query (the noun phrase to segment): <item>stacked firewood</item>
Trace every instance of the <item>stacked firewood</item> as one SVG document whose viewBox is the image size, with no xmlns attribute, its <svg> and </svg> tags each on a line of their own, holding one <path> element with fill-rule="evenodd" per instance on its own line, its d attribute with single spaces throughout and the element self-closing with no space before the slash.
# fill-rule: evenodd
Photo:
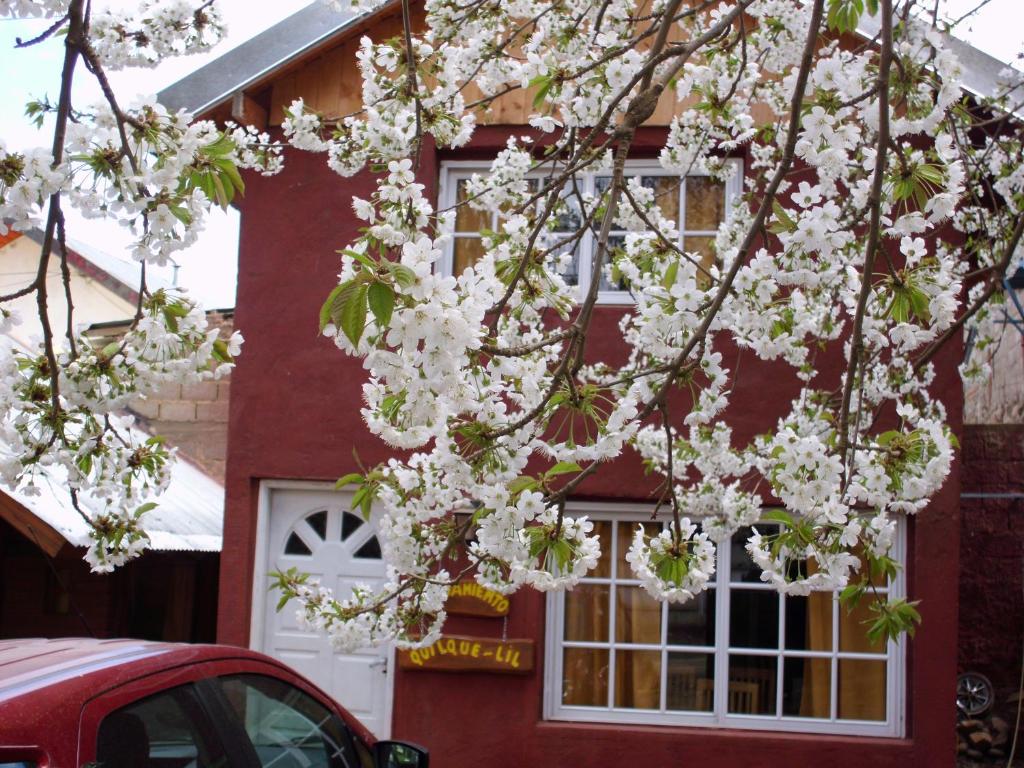
<svg viewBox="0 0 1024 768">
<path fill-rule="evenodd" d="M 960 720 L 957 725 L 958 741 L 958 753 L 976 759 L 987 757 L 996 759 L 1004 757 L 1008 748 L 1011 735 L 1010 726 L 1006 721 L 997 716 L 990 716 L 983 719 L 973 718 Z"/>
</svg>

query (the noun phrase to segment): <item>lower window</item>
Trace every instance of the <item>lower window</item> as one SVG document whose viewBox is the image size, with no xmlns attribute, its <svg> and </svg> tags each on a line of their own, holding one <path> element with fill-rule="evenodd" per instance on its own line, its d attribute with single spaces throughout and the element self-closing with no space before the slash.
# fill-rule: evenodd
<svg viewBox="0 0 1024 768">
<path fill-rule="evenodd" d="M 579 504 L 572 511 L 590 516 L 602 541 L 602 557 L 596 569 L 573 590 L 549 596 L 545 707 L 548 719 L 690 725 L 890 736 L 902 735 L 902 648 L 895 642 L 870 643 L 866 636 L 870 592 L 852 612 L 840 605 L 834 592 L 815 592 L 806 597 L 783 596 L 759 580 L 760 572 L 743 549 L 751 529 L 738 530 L 729 544 L 719 546 L 716 575 L 708 590 L 686 604 L 672 605 L 651 599 L 633 577 L 625 557 L 638 525 L 660 530 L 639 507 L 609 513 L 607 507 Z M 892 583 L 875 584 L 879 596 L 903 594 L 902 575 Z M 902 531 L 894 554 L 902 559 Z M 772 524 L 756 526 L 767 533 Z"/>
</svg>

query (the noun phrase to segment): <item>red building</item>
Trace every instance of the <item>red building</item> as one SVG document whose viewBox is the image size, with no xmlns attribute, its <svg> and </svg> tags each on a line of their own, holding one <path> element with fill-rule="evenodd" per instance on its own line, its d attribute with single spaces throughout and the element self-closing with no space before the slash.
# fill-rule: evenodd
<svg viewBox="0 0 1024 768">
<path fill-rule="evenodd" d="M 373 527 L 349 511 L 350 496 L 333 490 L 333 480 L 354 469 L 353 448 L 367 466 L 389 457 L 389 449 L 366 432 L 359 413 L 364 370 L 317 334 L 317 308 L 336 281 L 339 249 L 358 235 L 350 198 L 369 196 L 376 185 L 368 172 L 346 180 L 334 174 L 320 155 L 289 150 L 284 173 L 270 181 L 250 174 L 242 200 L 236 324 L 247 340 L 232 382 L 218 640 L 252 647 L 285 660 L 333 694 L 380 736 L 412 740 L 430 747 L 437 766 L 609 766 L 635 762 L 646 765 L 767 766 L 811 763 L 838 766 L 951 766 L 955 751 L 953 694 L 957 667 L 959 480 L 955 471 L 927 511 L 902 525 L 898 548 L 906 568 L 889 590 L 920 600 L 925 624 L 915 639 L 871 647 L 857 615 L 847 616 L 828 595 L 786 599 L 761 587 L 741 546 L 721 547 L 717 584 L 693 604 L 670 608 L 643 597 L 625 566 L 622 530 L 649 516 L 651 502 L 638 459 L 630 455 L 610 464 L 582 487 L 572 507 L 597 519 L 606 555 L 592 576 L 567 595 L 546 596 L 526 589 L 510 597 L 507 616 L 452 615 L 445 633 L 522 651 L 520 668 L 451 672 L 420 657 L 398 666 L 391 651 L 377 649 L 350 655 L 334 653 L 326 639 L 300 632 L 289 607 L 278 614 L 266 573 L 294 565 L 338 589 L 384 575 Z M 298 96 L 328 118 L 358 109 L 359 80 L 354 55 L 359 36 L 388 37 L 400 30 L 400 15 L 392 5 L 370 17 L 346 17 L 312 5 L 161 93 L 163 103 L 218 119 L 234 118 L 276 131 L 287 105 Z M 668 183 L 679 189 L 675 212 L 690 250 L 703 250 L 737 186 L 748 158 L 735 157 L 736 183 L 720 185 L 702 177 L 668 180 L 655 161 L 676 105 L 669 93 L 637 137 L 629 170 L 656 186 Z M 463 151 L 424 153 L 419 179 L 442 208 L 457 201 L 462 177 L 489 161 L 512 135 L 522 135 L 528 104 L 523 95 L 499 101 Z M 794 382 L 748 356 L 734 400 L 738 440 L 770 427 L 796 392 Z M 626 296 L 603 290 L 592 336 L 606 359 L 613 355 Z M 484 222 L 464 216 L 443 267 L 450 270 L 472 257 Z M 968 84 L 982 90 L 993 82 L 1001 64 L 961 45 L 957 51 L 970 69 Z M 939 363 L 938 388 L 960 393 L 954 348 Z M 588 242 L 581 244 L 579 284 L 590 280 Z M 961 405 L 958 394 L 949 396 L 951 426 L 960 432 Z M 461 654 L 457 640 L 447 655 Z"/>
</svg>

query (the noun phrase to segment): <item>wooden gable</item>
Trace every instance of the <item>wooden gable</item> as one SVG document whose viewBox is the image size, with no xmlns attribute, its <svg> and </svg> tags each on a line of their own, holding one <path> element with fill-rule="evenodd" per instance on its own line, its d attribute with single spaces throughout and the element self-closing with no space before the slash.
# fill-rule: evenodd
<svg viewBox="0 0 1024 768">
<path fill-rule="evenodd" d="M 273 73 L 268 81 L 258 84 L 260 97 L 256 102 L 241 95 L 235 99 L 231 112 L 234 119 L 278 127 L 283 120 L 285 108 L 295 99 L 302 98 L 307 106 L 332 120 L 356 113 L 361 109 L 361 78 L 356 59 L 360 38 L 365 35 L 376 41 L 402 35 L 402 18 L 397 8 L 369 18 L 364 24 L 355 26 L 326 46 L 311 52 L 288 67 Z M 479 125 L 525 125 L 532 108 L 534 91 L 519 89 L 497 98 L 478 118 Z M 680 114 L 696 102 L 695 97 L 679 101 L 671 87 L 662 96 L 655 112 L 645 125 L 652 126 L 667 126 L 675 115 Z M 756 123 L 772 122 L 776 116 L 767 106 L 758 104 L 752 109 Z M 483 95 L 471 84 L 464 92 L 466 102 L 471 103 Z M 669 36 L 671 42 L 683 40 L 682 32 L 676 24 Z M 414 8 L 414 24 L 421 25 L 423 21 L 422 6 Z M 639 47 L 646 48 L 649 41 Z"/>
</svg>

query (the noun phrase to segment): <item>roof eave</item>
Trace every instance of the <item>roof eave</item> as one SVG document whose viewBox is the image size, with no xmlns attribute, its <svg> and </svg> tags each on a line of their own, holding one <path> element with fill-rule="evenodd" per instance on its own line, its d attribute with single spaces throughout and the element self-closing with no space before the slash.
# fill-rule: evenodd
<svg viewBox="0 0 1024 768">
<path fill-rule="evenodd" d="M 229 102 L 235 94 L 249 90 L 269 79 L 279 70 L 308 55 L 358 24 L 368 21 L 388 11 L 397 4 L 396 0 L 390 0 L 371 13 L 356 14 L 335 11 L 320 3 L 315 3 L 297 12 L 158 93 L 157 100 L 172 112 L 183 108 L 198 117 Z M 232 84 L 225 88 L 224 82 Z"/>
</svg>

